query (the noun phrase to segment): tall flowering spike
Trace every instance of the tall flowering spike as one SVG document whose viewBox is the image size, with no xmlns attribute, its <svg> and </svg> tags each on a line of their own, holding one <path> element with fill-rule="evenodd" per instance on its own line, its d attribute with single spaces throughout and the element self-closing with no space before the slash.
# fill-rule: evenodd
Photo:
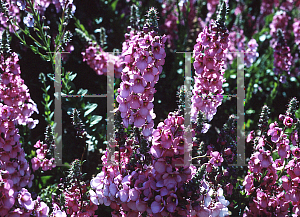
<svg viewBox="0 0 300 217">
<path fill-rule="evenodd" d="M 0 160 L 1 170 L 0 179 L 0 183 L 3 183 L 2 178 L 7 180 L 6 190 L 12 189 L 12 192 L 16 192 L 27 186 L 31 187 L 34 176 L 31 173 L 30 167 L 25 157 L 25 153 L 21 145 L 19 131 L 16 125 L 26 125 L 31 129 L 35 127 L 39 120 L 34 120 L 30 117 L 34 112 L 38 112 L 36 105 L 31 98 L 28 89 L 20 75 L 21 73 L 20 65 L 18 63 L 18 55 L 15 53 L 9 52 L 11 53 L 0 53 L 0 67 L 2 71 L 0 75 L 0 136 Z M 8 198 L 10 200 L 9 205 L 5 205 L 4 209 L 8 208 L 9 210 L 11 204 L 17 195 L 12 195 L 10 192 L 10 195 L 2 196 L 0 198 L 0 204 L 5 204 Z M 0 189 L 1 194 L 6 192 Z"/>
<path fill-rule="evenodd" d="M 2 37 L 0 41 L 0 54 L 6 56 L 10 55 L 11 54 L 10 43 L 9 39 L 9 35 L 7 31 L 3 31 Z"/>
<path fill-rule="evenodd" d="M 286 112 L 286 116 L 288 116 L 293 119 L 294 123 L 297 121 L 295 114 L 298 108 L 298 105 L 299 103 L 296 97 L 293 97 L 290 101 L 288 105 L 288 108 Z"/>
<path fill-rule="evenodd" d="M 266 134 L 268 127 L 268 122 L 269 118 L 270 110 L 267 105 L 264 105 L 262 109 L 262 111 L 260 115 L 258 126 L 262 134 Z"/>
<path fill-rule="evenodd" d="M 148 12 L 146 21 L 146 26 L 156 31 L 158 30 L 158 18 L 157 14 L 158 14 L 157 10 L 153 7 L 151 7 Z"/>
<path fill-rule="evenodd" d="M 184 86 L 181 86 L 177 93 L 178 101 L 178 111 L 179 115 L 184 115 L 185 101 L 185 93 Z"/>
<path fill-rule="evenodd" d="M 155 9 L 151 8 L 148 13 L 148 18 L 146 22 L 148 23 L 142 31 L 134 30 L 132 29 L 130 33 L 126 33 L 125 36 L 126 41 L 123 44 L 122 55 L 124 59 L 125 67 L 122 72 L 120 88 L 119 87 L 117 101 L 119 104 L 118 110 L 120 111 L 124 126 L 127 128 L 131 123 L 136 127 L 143 127 L 143 136 L 150 136 L 153 128 L 155 115 L 153 112 L 153 98 L 155 91 L 154 86 L 157 82 L 159 78 L 159 75 L 162 71 L 162 67 L 164 64 L 164 59 L 166 55 L 165 48 L 166 36 L 159 36 L 157 32 L 152 29 L 155 27 L 154 17 L 156 19 L 157 13 Z"/>
<path fill-rule="evenodd" d="M 217 18 L 216 22 L 219 23 L 221 24 L 219 25 L 223 25 L 225 24 L 226 16 L 226 15 L 228 11 L 227 5 L 226 5 L 225 1 L 222 1 L 222 2 L 219 9 Z"/>
<path fill-rule="evenodd" d="M 84 127 L 85 127 L 85 126 L 80 118 L 80 112 L 76 109 L 74 109 L 72 115 L 72 123 L 74 127 L 77 132 L 76 132 L 78 137 L 80 138 L 84 138 L 87 134 L 87 133 Z"/>
<path fill-rule="evenodd" d="M 194 78 L 195 82 L 193 91 L 192 104 L 192 112 L 191 117 L 194 122 L 197 117 L 198 111 L 203 111 L 210 122 L 217 111 L 217 107 L 222 103 L 222 96 L 219 95 L 223 93 L 222 85 L 225 81 L 223 75 L 225 70 L 224 67 L 224 54 L 227 50 L 229 42 L 227 29 L 224 22 L 227 9 L 224 1 L 223 4 L 220 8 L 218 14 L 218 19 L 203 30 L 198 36 L 196 45 L 194 47 L 194 53 L 193 57 L 195 58 L 194 64 L 195 74 Z"/>
<path fill-rule="evenodd" d="M 277 32 L 277 40 L 274 45 L 274 71 L 275 75 L 280 75 L 280 82 L 285 83 L 286 81 L 286 77 L 285 73 L 290 74 L 290 68 L 292 64 L 292 58 L 291 54 L 290 49 L 287 45 L 285 40 L 284 35 L 281 29 L 278 29 Z"/>
<path fill-rule="evenodd" d="M 136 5 L 132 5 L 131 8 L 130 23 L 131 27 L 134 29 L 138 30 L 139 28 L 140 19 L 139 10 L 137 6 Z"/>
</svg>

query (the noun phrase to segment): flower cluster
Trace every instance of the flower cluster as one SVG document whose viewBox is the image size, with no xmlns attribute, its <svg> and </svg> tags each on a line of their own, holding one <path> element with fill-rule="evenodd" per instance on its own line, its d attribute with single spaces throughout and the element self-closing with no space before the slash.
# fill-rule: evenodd
<svg viewBox="0 0 300 217">
<path fill-rule="evenodd" d="M 83 181 L 83 175 L 81 171 L 81 162 L 77 159 L 72 162 L 67 178 L 59 180 L 62 182 L 58 186 L 59 190 L 63 196 L 63 199 L 58 195 L 52 197 L 53 209 L 53 213 L 49 216 L 63 216 L 61 217 L 68 216 L 75 217 L 80 216 L 84 217 L 93 216 L 97 217 L 98 216 L 93 214 L 95 214 L 95 210 L 97 210 L 97 206 L 93 204 L 88 195 L 87 194 L 88 184 Z"/>
<path fill-rule="evenodd" d="M 293 25 L 293 29 L 295 40 L 295 42 L 298 46 L 300 43 L 300 18 L 299 20 L 295 19 Z"/>
<path fill-rule="evenodd" d="M 41 167 L 43 171 L 51 170 L 52 168 L 56 167 L 55 162 L 54 163 L 55 159 L 51 156 L 53 156 L 53 153 L 52 153 L 55 147 L 55 143 L 51 125 L 47 126 L 45 134 L 45 143 L 41 142 L 40 140 L 36 142 L 37 143 L 33 146 L 38 149 L 36 151 L 37 155 L 38 156 L 31 159 L 33 172 L 39 169 L 39 167 Z"/>
<path fill-rule="evenodd" d="M 255 61 L 258 58 L 259 54 L 257 51 L 258 45 L 255 39 L 250 39 L 248 43 L 246 49 L 245 41 L 245 37 L 242 29 L 240 29 L 236 28 L 236 29 L 230 32 L 229 35 L 229 44 L 228 49 L 230 53 L 227 54 L 228 59 L 230 64 L 232 64 L 233 60 L 233 59 L 237 57 L 237 53 L 235 52 L 240 52 L 244 53 L 244 62 L 246 66 L 246 67 L 250 67 Z"/>
<path fill-rule="evenodd" d="M 32 185 L 32 181 L 34 177 L 30 172 L 30 167 L 25 157 L 25 153 L 21 146 L 19 131 L 15 126 L 19 124 L 26 125 L 30 128 L 34 128 L 38 121 L 30 118 L 34 111 L 38 112 L 36 105 L 31 98 L 28 89 L 20 75 L 21 71 L 18 63 L 18 57 L 16 53 L 10 53 L 8 49 L 3 49 L 0 55 L 0 68 L 2 71 L 1 75 L 0 94 L 0 169 L 1 167 L 0 173 L 1 191 L 0 204 L 4 204 L 0 206 L 0 215 L 5 217 L 8 213 L 12 213 L 15 211 L 10 211 L 17 199 L 15 194 L 24 187 Z M 1 44 L 4 45 L 3 38 Z"/>
<path fill-rule="evenodd" d="M 82 51 L 83 61 L 86 61 L 89 66 L 99 75 L 106 75 L 107 73 L 107 63 L 108 61 L 112 61 L 114 65 L 114 74 L 116 78 L 120 78 L 121 76 L 121 72 L 123 68 L 123 65 L 120 57 L 116 56 L 113 55 L 103 51 L 103 49 L 95 42 L 89 42 L 89 45 L 83 53 Z"/>
<path fill-rule="evenodd" d="M 194 47 L 194 53 L 193 57 L 195 58 L 194 65 L 196 76 L 194 76 L 195 83 L 193 91 L 191 116 L 193 121 L 195 121 L 197 117 L 198 111 L 202 111 L 206 114 L 206 118 L 211 121 L 216 112 L 217 107 L 222 103 L 222 96 L 219 95 L 223 93 L 222 85 L 225 80 L 223 77 L 224 71 L 224 53 L 226 52 L 228 45 L 228 32 L 224 22 L 226 11 L 226 6 L 224 2 L 223 5 L 220 9 L 218 19 L 208 27 L 205 27 L 203 31 L 198 36 L 197 43 Z"/>
<path fill-rule="evenodd" d="M 148 13 L 148 17 L 147 22 L 142 31 L 133 30 L 125 35 L 126 40 L 123 44 L 122 55 L 124 58 L 125 67 L 122 72 L 120 88 L 118 90 L 117 102 L 119 103 L 119 110 L 123 119 L 124 126 L 127 128 L 130 124 L 134 124 L 135 127 L 143 127 L 143 134 L 148 137 L 151 133 L 151 130 L 154 125 L 153 119 L 155 118 L 155 114 L 153 112 L 153 98 L 155 91 L 154 86 L 157 82 L 162 71 L 162 65 L 164 65 L 164 59 L 166 55 L 164 43 L 166 42 L 166 37 L 157 35 L 156 29 L 157 29 L 156 13 L 157 13 L 155 9 L 151 8 Z"/>
<path fill-rule="evenodd" d="M 263 15 L 267 15 L 273 13 L 273 9 L 274 5 L 276 7 L 278 7 L 279 3 L 279 1 L 277 0 L 273 1 L 275 0 L 263 0 L 261 4 L 260 11 L 261 14 Z"/>
<path fill-rule="evenodd" d="M 282 74 L 287 73 L 289 76 L 290 74 L 290 68 L 292 64 L 292 58 L 290 50 L 291 49 L 287 46 L 286 41 L 283 34 L 281 30 L 279 29 L 277 33 L 278 33 L 278 38 L 274 45 L 274 71 L 275 75 L 280 75 L 280 82 L 285 83 L 286 81 L 286 76 Z"/>
<path fill-rule="evenodd" d="M 9 19 L 11 20 L 14 19 L 18 24 L 21 20 L 20 15 L 20 10 L 18 6 L 16 5 L 16 1 L 13 1 L 5 0 L 0 2 L 0 32 L 1 32 L 8 27 L 10 32 L 14 32 L 14 30 L 18 30 L 18 27 L 16 26 L 8 25 L 10 24 Z"/>
<path fill-rule="evenodd" d="M 277 30 L 279 29 L 284 30 L 286 29 L 288 25 L 288 21 L 291 19 L 289 15 L 284 11 L 278 11 L 274 16 L 272 22 L 270 24 L 270 33 L 273 38 L 275 39 L 279 38 L 277 36 Z M 290 33 L 289 32 L 285 32 L 287 39 L 290 37 Z"/>
<path fill-rule="evenodd" d="M 173 216 L 224 216 L 228 214 L 228 201 L 226 201 L 221 188 L 214 189 L 212 185 L 198 177 L 199 184 L 195 181 L 191 181 L 196 172 L 196 168 L 193 166 L 185 165 L 184 154 L 192 149 L 185 145 L 184 132 L 184 118 L 176 113 L 170 113 L 167 119 L 159 124 L 157 128 L 153 131 L 151 147 L 149 151 L 152 159 L 149 165 L 139 162 L 143 155 L 129 151 L 135 141 L 130 139 L 126 141 L 125 150 L 114 153 L 115 161 L 121 165 L 108 164 L 108 153 L 102 157 L 104 166 L 102 170 L 91 182 L 91 187 L 94 189 L 90 191 L 91 199 L 96 205 L 103 204 L 114 209 L 113 216 L 138 216 L 139 213 L 147 213 L 148 216 L 165 216 L 169 214 Z M 123 164 L 130 161 L 130 157 L 137 159 L 136 166 L 132 169 Z M 196 188 L 197 192 L 193 192 Z"/>
<path fill-rule="evenodd" d="M 248 137 L 247 142 L 254 142 L 254 152 L 251 157 L 249 163 L 249 170 L 248 174 L 245 178 L 243 184 L 246 192 L 249 196 L 252 202 L 250 204 L 244 216 L 285 216 L 291 211 L 295 214 L 292 216 L 298 216 L 300 213 L 299 192 L 299 185 L 298 183 L 300 167 L 300 151 L 299 146 L 298 131 L 295 127 L 299 120 L 295 117 L 295 113 L 298 103 L 295 97 L 290 101 L 286 114 L 279 116 L 280 123 L 275 122 L 270 124 L 265 133 L 261 132 L 259 136 L 255 137 L 253 131 Z M 288 135 L 288 130 L 289 128 L 293 129 L 289 137 Z M 273 153 L 278 154 L 279 158 L 273 158 Z M 265 117 L 267 114 L 265 110 L 261 117 Z M 290 208 L 290 202 L 293 208 Z M 260 129 L 265 129 L 264 127 Z"/>
</svg>

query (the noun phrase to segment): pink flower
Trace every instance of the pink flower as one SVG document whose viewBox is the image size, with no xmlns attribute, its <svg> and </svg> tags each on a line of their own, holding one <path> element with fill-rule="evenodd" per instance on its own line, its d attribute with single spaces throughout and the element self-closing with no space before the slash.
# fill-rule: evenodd
<svg viewBox="0 0 300 217">
<path fill-rule="evenodd" d="M 284 167 L 284 162 L 280 159 L 276 159 L 274 163 L 273 162 L 273 167 L 277 170 L 282 170 Z"/>
<path fill-rule="evenodd" d="M 286 116 L 283 122 L 284 125 L 290 128 L 291 127 L 293 123 L 293 119 L 291 117 L 287 116 Z"/>
<path fill-rule="evenodd" d="M 165 58 L 166 55 L 165 52 L 164 48 L 162 47 L 160 43 L 156 42 L 153 42 L 152 45 L 152 49 L 153 55 L 155 59 L 160 59 Z"/>
<path fill-rule="evenodd" d="M 143 78 L 142 76 L 134 74 L 133 76 L 132 74 L 130 81 L 132 84 L 132 88 L 133 92 L 137 94 L 139 93 L 143 93 L 145 88 L 147 84 L 147 83 Z"/>
<path fill-rule="evenodd" d="M 280 143 L 278 146 L 278 153 L 281 158 L 282 159 L 287 158 L 289 155 L 289 153 L 288 153 L 290 149 L 289 142 L 284 142 L 286 143 Z"/>
<path fill-rule="evenodd" d="M 22 189 L 19 193 L 18 196 L 18 201 L 21 206 L 26 208 L 28 210 L 33 210 L 34 208 L 34 202 L 32 200 L 31 195 L 28 191 L 27 189 L 23 188 Z"/>
<path fill-rule="evenodd" d="M 257 198 L 259 201 L 259 205 L 263 208 L 267 208 L 268 204 L 268 199 L 267 195 L 263 192 L 259 190 L 258 190 L 257 194 Z"/>
<path fill-rule="evenodd" d="M 258 156 L 258 158 L 260 161 L 262 167 L 265 168 L 269 167 L 269 164 L 270 166 L 273 160 L 272 159 L 272 155 L 271 157 L 270 151 L 263 152 L 265 151 L 261 150 L 261 152 Z"/>
<path fill-rule="evenodd" d="M 212 157 L 210 160 L 210 164 L 214 165 L 215 166 L 221 166 L 222 162 L 223 162 L 223 158 L 222 157 L 218 151 L 217 151 L 210 153 L 211 158 Z"/>
<path fill-rule="evenodd" d="M 147 51 L 141 51 L 140 55 L 138 56 L 136 60 L 136 64 L 137 68 L 141 70 L 142 72 L 147 68 L 148 64 L 150 64 L 152 60 L 151 56 L 149 56 L 149 52 Z"/>
<path fill-rule="evenodd" d="M 271 134 L 271 140 L 272 142 L 277 143 L 279 140 L 282 134 L 282 129 L 277 127 L 276 128 L 277 124 L 275 121 L 275 123 L 271 123 L 269 127 L 270 127 L 268 131 L 268 135 L 270 136 Z"/>
<path fill-rule="evenodd" d="M 156 214 L 157 213 L 162 212 L 164 208 L 165 202 L 159 201 L 161 202 L 154 201 L 153 203 L 152 201 L 151 207 L 151 211 Z"/>
<path fill-rule="evenodd" d="M 296 147 L 298 148 L 295 148 L 292 152 L 292 153 L 296 158 L 300 158 L 300 148 Z"/>
<path fill-rule="evenodd" d="M 120 86 L 120 96 L 123 98 L 127 98 L 129 96 L 131 89 L 131 83 L 127 82 L 129 81 L 125 81 L 121 83 Z"/>
<path fill-rule="evenodd" d="M 38 217 L 47 217 L 49 212 L 49 208 L 44 202 L 40 202 L 38 207 L 37 208 L 36 212 L 37 216 Z"/>
<path fill-rule="evenodd" d="M 170 212 L 174 212 L 176 208 L 178 205 L 178 199 L 176 194 L 172 193 L 171 192 L 167 199 L 166 202 L 167 200 L 167 210 Z"/>
</svg>

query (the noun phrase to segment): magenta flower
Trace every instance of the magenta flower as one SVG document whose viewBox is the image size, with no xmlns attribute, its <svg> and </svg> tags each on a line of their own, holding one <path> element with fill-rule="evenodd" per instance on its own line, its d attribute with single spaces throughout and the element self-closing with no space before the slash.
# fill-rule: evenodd
<svg viewBox="0 0 300 217">
<path fill-rule="evenodd" d="M 271 134 L 271 140 L 272 142 L 277 143 L 279 140 L 282 134 L 282 129 L 277 127 L 276 128 L 277 124 L 275 121 L 275 123 L 271 123 L 269 127 L 270 127 L 268 131 L 268 135 L 270 136 Z"/>
<path fill-rule="evenodd" d="M 277 170 L 282 170 L 284 167 L 284 161 L 280 159 L 276 159 L 274 163 L 273 162 L 273 167 Z"/>
<path fill-rule="evenodd" d="M 286 143 L 282 143 L 278 145 L 278 154 L 281 158 L 282 159 L 289 157 L 289 151 L 290 149 L 289 142 L 284 142 Z"/>
<path fill-rule="evenodd" d="M 162 177 L 164 181 L 164 186 L 166 186 L 168 190 L 172 189 L 173 188 L 177 185 L 178 182 L 181 182 L 181 175 L 180 177 L 179 172 L 171 172 L 170 170 L 168 174 L 168 170 L 167 173 L 165 173 Z"/>
<path fill-rule="evenodd" d="M 217 66 L 215 66 L 216 64 L 216 60 L 215 62 L 214 56 L 212 52 L 208 52 L 208 50 L 205 54 L 205 56 L 203 58 L 203 62 L 207 68 L 208 69 L 215 69 L 213 68 Z"/>
<path fill-rule="evenodd" d="M 134 189 L 130 189 L 129 192 L 129 199 L 132 201 L 137 201 L 139 197 L 140 194 L 137 190 L 133 188 Z"/>
<path fill-rule="evenodd" d="M 125 81 L 121 83 L 120 86 L 120 95 L 123 99 L 124 98 L 128 97 L 131 91 L 131 83 L 127 82 L 129 81 Z"/>
<path fill-rule="evenodd" d="M 165 173 L 166 169 L 166 163 L 164 159 L 160 158 L 159 158 L 157 162 L 155 162 L 154 167 L 157 172 L 162 174 Z"/>
<path fill-rule="evenodd" d="M 158 71 L 159 70 L 155 67 L 150 67 L 152 68 L 147 68 L 144 72 L 143 77 L 146 82 L 150 82 L 154 81 L 155 75 L 157 75 Z"/>
<path fill-rule="evenodd" d="M 152 36 L 148 34 L 147 34 L 143 37 L 145 38 L 140 38 L 139 41 L 139 47 L 144 48 L 142 49 L 146 49 L 149 48 L 153 40 Z"/>
<path fill-rule="evenodd" d="M 152 201 L 151 207 L 151 211 L 156 214 L 157 213 L 162 212 L 164 208 L 165 202 L 163 201 L 159 201 L 161 202 L 154 201 L 153 203 Z"/>
<path fill-rule="evenodd" d="M 139 111 L 138 111 L 131 116 L 130 117 L 130 122 L 134 123 L 134 126 L 137 127 L 142 127 L 145 123 L 145 119 L 142 115 L 141 116 Z"/>
<path fill-rule="evenodd" d="M 153 57 L 149 56 L 149 52 L 147 51 L 141 51 L 141 53 L 136 60 L 136 67 L 142 71 L 142 72 L 147 68 L 148 64 L 150 64 L 152 60 L 152 58 Z"/>
<path fill-rule="evenodd" d="M 214 165 L 215 166 L 221 166 L 222 162 L 223 162 L 223 158 L 218 151 L 214 151 L 216 152 L 211 152 L 210 155 L 212 158 L 210 160 L 210 164 Z"/>
<path fill-rule="evenodd" d="M 132 88 L 133 92 L 137 94 L 139 93 L 143 93 L 145 88 L 147 84 L 147 83 L 143 78 L 142 76 L 135 74 L 131 77 L 130 81 L 132 84 Z"/>
<path fill-rule="evenodd" d="M 298 148 L 295 148 L 292 152 L 292 153 L 296 158 L 300 158 L 300 148 L 296 147 Z"/>
<path fill-rule="evenodd" d="M 260 161 L 262 167 L 265 168 L 269 167 L 269 164 L 270 166 L 273 160 L 272 159 L 272 155 L 271 157 L 270 151 L 263 152 L 265 151 L 261 150 L 261 152 L 258 156 L 258 158 Z"/>
<path fill-rule="evenodd" d="M 167 200 L 167 210 L 170 212 L 174 212 L 176 208 L 178 205 L 178 199 L 176 194 L 172 193 L 171 192 L 167 199 L 166 202 Z"/>
<path fill-rule="evenodd" d="M 153 42 L 152 45 L 152 49 L 153 55 L 155 59 L 160 59 L 165 58 L 166 55 L 165 52 L 164 48 L 162 47 L 160 43 L 156 42 Z"/>
<path fill-rule="evenodd" d="M 36 213 L 37 217 L 47 217 L 49 213 L 49 208 L 44 202 L 40 202 L 37 208 Z"/>
<path fill-rule="evenodd" d="M 18 201 L 21 206 L 22 207 L 26 208 L 28 210 L 33 210 L 34 208 L 34 202 L 32 200 L 31 195 L 28 191 L 27 189 L 23 188 L 22 189 L 19 193 L 18 196 Z"/>
<path fill-rule="evenodd" d="M 284 118 L 283 124 L 288 127 L 290 128 L 291 127 L 293 123 L 293 119 L 291 117 L 287 116 Z"/>
<path fill-rule="evenodd" d="M 257 198 L 259 201 L 259 205 L 263 208 L 267 208 L 268 204 L 268 199 L 267 195 L 263 192 L 259 190 L 257 193 Z"/>
</svg>

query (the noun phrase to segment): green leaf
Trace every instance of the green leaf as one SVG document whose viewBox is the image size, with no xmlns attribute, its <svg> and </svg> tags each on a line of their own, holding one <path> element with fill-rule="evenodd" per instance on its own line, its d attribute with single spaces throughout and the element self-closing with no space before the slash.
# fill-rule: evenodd
<svg viewBox="0 0 300 217">
<path fill-rule="evenodd" d="M 117 3 L 118 3 L 118 0 L 116 0 L 110 5 L 112 6 L 112 10 L 115 11 Z"/>
<path fill-rule="evenodd" d="M 95 110 L 96 109 L 98 105 L 95 103 L 91 103 L 93 104 L 87 104 L 84 109 L 86 110 L 84 114 L 84 118 L 85 117 Z"/>
<path fill-rule="evenodd" d="M 45 100 L 47 103 L 50 99 L 50 95 L 46 95 L 44 99 L 45 99 Z"/>
<path fill-rule="evenodd" d="M 84 95 L 88 93 L 88 91 L 89 90 L 80 88 L 77 93 L 79 95 Z"/>
<path fill-rule="evenodd" d="M 268 14 L 270 15 L 266 16 L 266 20 L 265 24 L 267 25 L 273 21 L 274 13 L 272 14 Z"/>
<path fill-rule="evenodd" d="M 70 81 L 73 81 L 77 75 L 77 73 L 74 73 L 70 72 L 68 76 Z"/>
<path fill-rule="evenodd" d="M 46 185 L 48 180 L 51 179 L 52 176 L 43 176 L 42 175 L 41 180 L 44 185 Z"/>
<path fill-rule="evenodd" d="M 97 115 L 93 115 L 90 120 L 90 127 L 94 126 L 95 125 L 101 121 L 102 120 L 102 116 Z"/>
<path fill-rule="evenodd" d="M 39 52 L 37 48 L 33 45 L 30 45 L 31 50 L 36 54 L 39 54 Z"/>
<path fill-rule="evenodd" d="M 40 44 L 36 42 L 34 42 L 36 45 L 46 51 L 47 51 L 47 48 L 44 46 L 43 46 Z"/>
</svg>

